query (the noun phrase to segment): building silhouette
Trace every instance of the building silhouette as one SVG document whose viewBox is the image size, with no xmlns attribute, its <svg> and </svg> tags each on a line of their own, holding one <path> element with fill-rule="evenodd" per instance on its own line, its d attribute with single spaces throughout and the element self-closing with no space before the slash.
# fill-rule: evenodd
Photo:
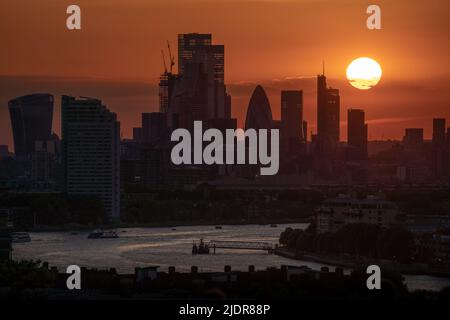
<svg viewBox="0 0 450 320">
<path fill-rule="evenodd" d="M 317 77 L 317 134 L 318 146 L 320 154 L 327 155 L 334 153 L 340 141 L 340 101 L 339 90 L 327 87 L 326 77 L 322 74 Z"/>
<path fill-rule="evenodd" d="M 15 155 L 18 160 L 29 160 L 31 155 L 34 150 L 35 141 L 45 141 L 50 140 L 52 127 L 53 107 L 54 97 L 49 94 L 41 93 L 39 94 L 32 94 L 19 97 L 9 101 L 8 105 L 9 109 L 14 142 Z"/>
<path fill-rule="evenodd" d="M 281 92 L 281 121 L 282 135 L 285 139 L 292 140 L 303 140 L 303 92 L 299 90 L 285 90 Z"/>
<path fill-rule="evenodd" d="M 120 124 L 117 120 L 115 113 L 109 111 L 100 100 L 83 97 L 79 99 L 68 96 L 62 96 L 61 106 L 62 128 L 62 145 L 65 193 L 72 195 L 87 195 L 99 197 L 110 219 L 115 220 L 120 217 Z"/>
<path fill-rule="evenodd" d="M 441 145 L 445 144 L 446 136 L 446 119 L 444 118 L 437 118 L 433 119 L 433 126 L 432 143 L 435 145 Z"/>
<path fill-rule="evenodd" d="M 203 121 L 209 119 L 208 92 L 208 74 L 204 72 L 202 65 L 193 63 L 185 65 L 184 75 L 178 78 L 174 85 L 171 103 L 167 115 L 169 128 L 173 130 L 180 127 L 192 130 L 194 120 Z"/>
<path fill-rule="evenodd" d="M 446 138 L 446 118 L 434 118 L 433 121 L 432 147 L 432 170 L 435 177 L 439 179 L 442 178 L 445 173 L 446 169 L 446 152 L 445 148 Z"/>
<path fill-rule="evenodd" d="M 142 141 L 142 137 L 143 133 L 142 131 L 142 127 L 134 127 L 133 130 L 133 139 L 136 143 L 140 144 Z"/>
<path fill-rule="evenodd" d="M 255 130 L 264 129 L 271 129 L 273 125 L 272 113 L 269 101 L 265 92 L 262 86 L 258 85 L 254 90 L 252 95 L 250 99 L 246 115 L 245 125 L 245 129 L 257 129 Z"/>
<path fill-rule="evenodd" d="M 32 154 L 31 160 L 32 164 L 31 168 L 32 176 L 33 180 L 38 181 L 43 181 L 47 182 L 55 179 L 54 174 L 54 168 L 56 163 L 57 151 L 57 146 L 56 141 L 52 140 L 46 141 L 36 141 L 34 150 Z"/>
<path fill-rule="evenodd" d="M 206 72 L 209 68 L 213 71 L 214 79 L 224 84 L 224 45 L 212 45 L 212 35 L 210 34 L 188 33 L 190 34 L 178 34 L 178 71 L 181 76 L 185 74 L 186 65 L 193 63 L 201 64 Z"/>
<path fill-rule="evenodd" d="M 10 157 L 11 154 L 10 154 L 8 145 L 0 145 L 0 159 L 2 159 Z"/>
<path fill-rule="evenodd" d="M 311 151 L 315 176 L 320 179 L 335 180 L 339 178 L 338 172 L 342 172 L 343 159 L 342 148 L 340 148 L 340 101 L 339 90 L 331 88 L 327 86 L 326 78 L 324 74 L 317 76 L 317 134 L 311 137 Z"/>
<path fill-rule="evenodd" d="M 405 134 L 403 138 L 403 141 L 405 148 L 415 148 L 419 147 L 423 145 L 424 139 L 424 132 L 423 128 L 406 128 L 405 130 Z"/>
<path fill-rule="evenodd" d="M 302 125 L 303 135 L 303 139 L 307 145 L 308 137 L 308 124 L 306 120 L 303 120 Z"/>
<path fill-rule="evenodd" d="M 171 105 L 173 91 L 177 77 L 176 75 L 171 72 L 166 71 L 160 76 L 159 87 L 159 112 L 164 113 L 168 112 Z"/>
<path fill-rule="evenodd" d="M 303 112 L 303 92 L 299 90 L 283 90 L 281 93 L 281 110 L 280 133 L 280 153 L 281 173 L 291 173 L 298 172 L 301 160 L 306 154 L 306 143 L 304 131 Z M 304 170 L 304 164 L 300 165 Z"/>
<path fill-rule="evenodd" d="M 205 121 L 210 119 L 227 118 L 231 118 L 231 100 L 229 95 L 227 94 L 224 82 L 224 45 L 212 45 L 212 34 L 206 34 L 190 33 L 190 34 L 178 34 L 178 75 L 166 74 L 161 78 L 160 85 L 160 112 L 168 112 L 167 119 L 169 129 L 181 127 L 191 129 L 193 121 L 198 120 Z"/>
<path fill-rule="evenodd" d="M 347 131 L 348 141 L 347 145 L 348 147 L 348 159 L 351 161 L 360 161 L 368 159 L 368 127 L 365 121 L 365 114 L 363 110 L 359 109 L 348 109 L 348 127 Z"/>
<path fill-rule="evenodd" d="M 160 112 L 154 112 L 150 113 L 142 113 L 142 144 L 147 145 L 165 145 L 168 139 L 167 136 L 165 114 Z"/>
</svg>

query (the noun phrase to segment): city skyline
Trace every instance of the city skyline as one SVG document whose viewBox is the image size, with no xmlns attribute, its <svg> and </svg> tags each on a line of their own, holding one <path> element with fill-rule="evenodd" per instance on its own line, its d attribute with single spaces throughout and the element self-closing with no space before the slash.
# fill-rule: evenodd
<svg viewBox="0 0 450 320">
<path fill-rule="evenodd" d="M 146 301 L 146 306 L 158 305 L 167 317 L 262 316 L 277 317 L 280 310 L 288 317 L 301 302 L 317 311 L 317 305 L 348 302 L 396 303 L 445 302 L 450 296 L 450 59 L 450 1 L 379 0 L 375 3 L 356 0 L 79 0 L 74 3 L 54 0 L 4 0 L 0 2 L 0 266 L 0 299 L 23 301 Z"/>
<path fill-rule="evenodd" d="M 328 10 L 332 3 L 327 1 L 292 3 L 286 0 L 281 7 L 272 1 L 239 3 L 236 26 L 225 22 L 237 4 L 225 1 L 213 2 L 188 1 L 182 4 L 177 1 L 167 4 L 157 1 L 146 3 L 135 0 L 136 9 L 123 17 L 120 13 L 122 1 L 116 0 L 117 9 L 105 10 L 105 3 L 99 2 L 95 5 L 80 0 L 85 23 L 84 28 L 79 34 L 68 34 L 65 29 L 56 27 L 64 15 L 58 18 L 61 5 L 40 4 L 48 12 L 46 22 L 36 29 L 36 18 L 30 16 L 34 6 L 28 3 L 12 6 L 7 3 L 2 4 L 2 17 L 7 24 L 10 16 L 17 16 L 24 21 L 13 34 L 4 33 L 6 51 L 2 52 L 2 60 L 10 62 L 0 67 L 0 102 L 3 106 L 12 98 L 33 92 L 49 92 L 57 96 L 56 107 L 62 94 L 95 96 L 103 100 L 118 116 L 123 125 L 122 137 L 132 137 L 132 127 L 140 126 L 140 113 L 158 111 L 158 79 L 163 69 L 160 49 L 166 49 L 166 40 L 170 41 L 174 53 L 177 49 L 177 33 L 206 32 L 214 35 L 213 42 L 225 44 L 227 92 L 232 96 L 232 117 L 238 118 L 238 126 L 243 127 L 248 102 L 255 86 L 260 83 L 266 90 L 272 109 L 274 119 L 280 119 L 280 107 L 279 94 L 281 90 L 302 90 L 304 94 L 304 119 L 309 122 L 308 133 L 316 132 L 315 76 L 320 73 L 323 59 L 329 85 L 339 89 L 341 98 L 340 128 L 342 140 L 346 140 L 346 110 L 352 108 L 364 109 L 369 127 L 368 140 L 393 139 L 401 140 L 405 127 L 424 127 L 426 140 L 431 138 L 432 118 L 449 118 L 450 95 L 445 88 L 449 77 L 446 57 L 448 50 L 448 22 L 438 8 L 448 6 L 443 1 L 430 8 L 422 4 L 399 1 L 394 4 L 382 1 L 383 13 L 383 29 L 374 33 L 364 28 L 365 6 L 350 0 L 343 6 Z M 383 66 L 383 77 L 377 87 L 365 92 L 360 92 L 352 87 L 345 78 L 345 69 L 349 62 L 359 56 L 372 56 Z M 0 144 L 8 144 L 12 150 L 12 137 L 6 107 L 0 109 Z M 106 30 L 91 17 L 109 24 L 112 18 L 122 17 L 120 26 L 111 26 L 111 32 Z M 267 29 L 258 14 L 273 12 L 271 30 Z M 175 4 L 193 14 L 189 18 L 176 15 L 171 9 Z M 171 22 L 155 28 L 161 18 L 156 16 L 163 11 Z M 217 21 L 212 21 L 206 13 L 221 8 Z M 54 131 L 60 133 L 60 122 L 55 120 Z M 129 24 L 126 16 L 136 18 L 135 24 Z M 294 12 L 304 12 L 307 21 L 302 21 L 302 15 Z M 272 39 L 269 46 L 266 40 L 269 35 Z M 402 45 L 395 40 L 402 36 Z M 51 50 L 52 54 L 46 57 L 46 50 Z M 315 28 L 307 28 L 306 24 L 313 24 Z M 40 61 L 30 56 L 32 51 Z M 58 109 L 53 118 L 59 119 Z M 415 22 L 413 26 L 406 24 L 411 20 Z M 17 34 L 25 41 L 17 41 Z M 72 46 L 85 49 L 71 50 Z M 232 31 L 239 26 L 239 33 Z"/>
</svg>

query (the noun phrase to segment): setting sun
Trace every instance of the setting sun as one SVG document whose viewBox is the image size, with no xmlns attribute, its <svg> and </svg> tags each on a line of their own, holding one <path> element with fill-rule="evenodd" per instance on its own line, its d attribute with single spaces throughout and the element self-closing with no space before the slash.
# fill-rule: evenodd
<svg viewBox="0 0 450 320">
<path fill-rule="evenodd" d="M 376 85 L 380 80 L 382 74 L 382 70 L 379 64 L 374 60 L 370 58 L 365 57 L 361 57 L 351 62 L 347 69 L 346 74 L 347 78 L 352 86 L 358 89 L 362 90 L 366 90 L 370 89 Z"/>
</svg>

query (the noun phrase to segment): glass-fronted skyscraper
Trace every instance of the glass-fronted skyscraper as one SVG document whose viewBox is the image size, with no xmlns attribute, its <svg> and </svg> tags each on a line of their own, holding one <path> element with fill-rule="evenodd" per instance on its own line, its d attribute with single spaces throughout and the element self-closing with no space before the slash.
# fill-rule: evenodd
<svg viewBox="0 0 450 320">
<path fill-rule="evenodd" d="M 32 94 L 19 97 L 9 101 L 8 106 L 10 114 L 11 123 L 13 134 L 15 154 L 17 159 L 22 160 L 28 160 L 34 150 L 35 141 L 45 141 L 50 140 L 51 136 L 53 112 L 53 107 L 54 99 L 52 95 L 44 93 L 39 94 Z"/>
<path fill-rule="evenodd" d="M 265 92 L 262 86 L 258 85 L 255 89 L 250 99 L 247 111 L 245 125 L 245 129 L 253 129 L 257 130 L 262 129 L 271 129 L 273 125 L 272 113 L 269 101 Z"/>
<path fill-rule="evenodd" d="M 317 78 L 317 136 L 319 145 L 319 149 L 322 154 L 329 154 L 334 152 L 340 140 L 340 101 L 339 90 L 327 87 L 326 79 L 325 75 L 319 75 Z"/>
</svg>

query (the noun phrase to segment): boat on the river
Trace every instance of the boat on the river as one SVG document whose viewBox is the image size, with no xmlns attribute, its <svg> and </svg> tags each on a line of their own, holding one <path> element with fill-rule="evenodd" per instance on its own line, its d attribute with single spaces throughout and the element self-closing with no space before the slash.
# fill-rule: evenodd
<svg viewBox="0 0 450 320">
<path fill-rule="evenodd" d="M 104 239 L 113 238 L 117 238 L 119 237 L 117 233 L 115 231 L 111 230 L 95 230 L 89 234 L 88 237 L 90 239 Z"/>
<path fill-rule="evenodd" d="M 203 239 L 200 239 L 200 243 L 198 245 L 194 243 L 192 249 L 192 254 L 209 254 L 210 250 L 208 244 L 204 243 Z"/>
<path fill-rule="evenodd" d="M 215 226 L 215 229 L 222 229 L 222 226 L 218 225 L 219 226 Z"/>
<path fill-rule="evenodd" d="M 30 235 L 26 232 L 15 232 L 11 233 L 12 242 L 15 243 L 24 243 L 32 241 Z"/>
</svg>

